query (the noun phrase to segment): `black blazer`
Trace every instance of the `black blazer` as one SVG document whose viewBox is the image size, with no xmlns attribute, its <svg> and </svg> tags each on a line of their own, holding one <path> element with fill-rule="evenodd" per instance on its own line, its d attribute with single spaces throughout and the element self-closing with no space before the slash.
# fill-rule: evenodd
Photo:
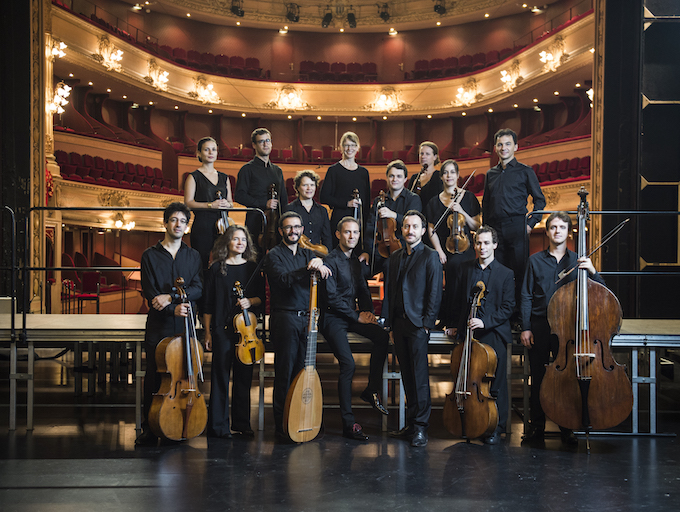
<svg viewBox="0 0 680 512">
<path fill-rule="evenodd" d="M 484 322 L 485 329 L 475 331 L 475 338 L 480 342 L 489 343 L 492 337 L 502 340 L 506 344 L 512 342 L 510 320 L 515 304 L 514 272 L 495 260 L 490 265 L 490 274 L 486 287 L 486 292 L 477 316 Z M 456 298 L 454 305 L 455 310 L 459 316 L 459 321 L 457 322 L 459 337 L 462 337 L 467 328 L 467 320 L 470 309 L 469 299 L 471 290 L 476 284 L 472 279 L 474 269 L 477 264 L 477 259 L 463 262 L 459 267 L 455 282 Z"/>
<path fill-rule="evenodd" d="M 428 247 L 422 242 L 416 246 L 411 255 L 404 273 L 403 286 L 404 310 L 409 320 L 417 327 L 433 328 L 437 318 L 442 297 L 443 279 L 443 268 L 436 251 Z M 403 248 L 394 252 L 389 258 L 387 275 L 385 277 L 385 284 L 386 288 L 383 302 L 382 315 L 386 320 L 386 325 L 390 325 L 394 317 L 394 311 L 397 295 L 397 281 L 402 257 L 405 253 L 405 249 Z"/>
</svg>

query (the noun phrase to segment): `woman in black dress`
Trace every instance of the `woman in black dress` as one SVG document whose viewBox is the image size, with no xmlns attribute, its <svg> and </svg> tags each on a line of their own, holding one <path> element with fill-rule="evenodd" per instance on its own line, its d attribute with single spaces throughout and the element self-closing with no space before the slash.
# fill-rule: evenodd
<svg viewBox="0 0 680 512">
<path fill-rule="evenodd" d="M 475 258 L 475 250 L 471 232 L 477 229 L 481 222 L 481 208 L 478 200 L 473 193 L 458 188 L 459 169 L 457 163 L 453 160 L 448 160 L 443 163 L 440 172 L 444 190 L 431 199 L 426 208 L 425 213 L 428 223 L 428 233 L 432 247 L 437 251 L 445 273 L 445 285 L 440 312 L 440 321 L 442 325 L 451 326 L 453 322 L 457 320 L 457 313 L 451 311 L 454 295 L 453 285 L 457 268 L 461 263 Z M 456 214 L 464 219 L 463 231 L 469 242 L 468 248 L 464 251 L 453 254 L 446 249 L 446 240 L 452 232 L 447 223 L 448 217 L 453 216 L 455 221 Z M 451 204 L 451 211 L 444 215 Z"/>
<path fill-rule="evenodd" d="M 422 171 L 419 176 L 415 172 L 406 187 L 420 196 L 423 207 L 427 207 L 431 199 L 439 194 L 443 188 L 440 172 L 435 167 L 440 163 L 438 146 L 434 142 L 428 141 L 423 141 L 419 147 L 419 160 Z M 429 246 L 429 241 L 426 236 L 424 240 Z M 415 179 L 418 179 L 418 183 L 414 185 Z"/>
<path fill-rule="evenodd" d="M 233 317 L 247 307 L 255 314 L 263 303 L 264 291 L 264 282 L 256 261 L 256 252 L 247 228 L 233 225 L 218 238 L 212 252 L 214 262 L 205 274 L 205 349 L 213 352 L 211 372 L 211 389 L 208 416 L 208 437 L 231 438 L 231 431 L 249 437 L 254 435 L 250 422 L 250 391 L 254 366 L 241 364 L 236 355 L 235 345 L 240 339 L 233 326 Z M 234 290 L 234 284 L 237 280 L 242 284 L 245 298 L 237 300 Z M 231 423 L 229 417 L 229 374 L 233 367 Z"/>
<path fill-rule="evenodd" d="M 362 236 L 370 207 L 370 180 L 368 170 L 355 161 L 360 145 L 358 136 L 352 132 L 347 132 L 342 135 L 340 142 L 344 159 L 328 168 L 320 194 L 320 202 L 331 207 L 332 211 L 330 222 L 331 232 L 335 232 L 338 223 L 343 217 L 348 216 L 354 217 L 356 210 L 361 223 Z M 359 200 L 353 199 L 353 189 L 359 190 Z M 333 247 L 337 246 L 339 240 L 333 236 Z"/>
</svg>

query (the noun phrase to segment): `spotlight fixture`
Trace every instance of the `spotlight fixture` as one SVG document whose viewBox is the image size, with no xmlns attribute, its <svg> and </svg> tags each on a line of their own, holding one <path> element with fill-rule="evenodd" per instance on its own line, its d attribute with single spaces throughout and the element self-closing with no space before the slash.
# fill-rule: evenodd
<svg viewBox="0 0 680 512">
<path fill-rule="evenodd" d="M 242 7 L 242 3 L 241 0 L 232 0 L 231 11 L 233 14 L 239 17 L 243 17 L 244 15 L 244 11 Z"/>
<path fill-rule="evenodd" d="M 328 28 L 332 20 L 333 16 L 329 6 L 327 6 L 327 11 L 324 16 L 320 25 L 324 28 Z"/>
<path fill-rule="evenodd" d="M 287 5 L 287 12 L 286 17 L 289 21 L 294 22 L 299 22 L 300 17 L 299 14 L 299 5 L 294 3 L 291 3 Z"/>
<path fill-rule="evenodd" d="M 387 3 L 383 3 L 379 11 L 379 17 L 385 22 L 387 22 L 390 18 L 389 10 L 389 6 Z"/>
<path fill-rule="evenodd" d="M 350 6 L 350 10 L 347 15 L 347 21 L 350 28 L 356 28 L 356 17 L 354 12 L 353 11 L 352 6 Z"/>
<path fill-rule="evenodd" d="M 446 13 L 446 8 L 444 4 L 444 0 L 435 0 L 434 11 L 436 13 L 440 15 L 442 15 Z"/>
</svg>

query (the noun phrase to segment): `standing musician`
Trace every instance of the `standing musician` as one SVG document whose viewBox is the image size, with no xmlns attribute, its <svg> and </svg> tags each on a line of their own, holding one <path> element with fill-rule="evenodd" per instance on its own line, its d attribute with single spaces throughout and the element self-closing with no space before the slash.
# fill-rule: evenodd
<svg viewBox="0 0 680 512">
<path fill-rule="evenodd" d="M 419 196 L 405 188 L 408 171 L 403 161 L 395 160 L 388 164 L 386 172 L 388 188 L 384 205 L 378 210 L 379 197 L 375 199 L 369 214 L 364 242 L 365 252 L 371 256 L 371 268 L 374 273 L 382 272 L 387 260 L 380 255 L 375 245 L 378 219 L 396 219 L 396 235 L 404 244 L 401 230 L 404 213 L 410 210 L 422 211 L 422 204 Z"/>
<path fill-rule="evenodd" d="M 528 254 L 528 245 L 526 239 L 535 225 L 542 220 L 540 215 L 531 216 L 525 229 L 525 218 L 528 196 L 533 197 L 533 211 L 544 210 L 546 203 L 539 182 L 532 168 L 517 161 L 514 155 L 518 148 L 517 135 L 512 129 L 504 128 L 495 133 L 494 140 L 495 149 L 500 161 L 497 166 L 490 169 L 486 174 L 482 208 L 484 223 L 493 227 L 497 232 L 499 245 L 495 257 L 502 263 L 513 270 L 516 279 L 515 297 L 518 304 L 522 280 Z"/>
<path fill-rule="evenodd" d="M 388 412 L 381 403 L 379 391 L 382 381 L 382 372 L 388 349 L 389 335 L 378 323 L 373 311 L 372 299 L 361 266 L 365 266 L 352 251 L 360 241 L 360 227 L 358 221 L 351 217 L 345 217 L 339 223 L 335 234 L 339 241 L 335 249 L 325 258 L 324 263 L 331 270 L 331 274 L 325 282 L 325 293 L 321 295 L 321 332 L 329 344 L 339 363 L 338 392 L 343 428 L 343 436 L 352 439 L 365 441 L 369 439 L 364 433 L 360 424 L 356 423 L 351 407 L 352 394 L 351 390 L 355 364 L 347 336 L 347 332 L 354 332 L 371 340 L 374 344 L 371 353 L 368 387 L 360 394 L 362 400 L 371 404 L 373 408 L 386 415 Z"/>
<path fill-rule="evenodd" d="M 559 287 L 576 279 L 578 272 L 574 271 L 558 282 L 560 272 L 570 269 L 578 264 L 578 268 L 587 269 L 591 278 L 602 284 L 605 282 L 597 272 L 589 258 L 578 258 L 576 253 L 568 249 L 567 243 L 572 226 L 571 217 L 566 212 L 553 212 L 546 220 L 546 232 L 549 242 L 548 248 L 529 257 L 522 286 L 520 308 L 522 331 L 520 337 L 521 343 L 529 349 L 529 358 L 531 375 L 530 416 L 529 429 L 522 438 L 526 441 L 543 441 L 546 418 L 540 403 L 540 388 L 545 372 L 545 367 L 558 352 L 559 343 L 556 335 L 552 334 L 547 318 L 547 310 L 550 300 Z M 560 427 L 562 443 L 574 446 L 577 442 L 571 430 Z"/>
<path fill-rule="evenodd" d="M 158 391 L 162 379 L 157 372 L 155 357 L 156 346 L 162 339 L 184 332 L 184 320 L 189 314 L 191 305 L 187 303 L 178 303 L 179 298 L 174 288 L 176 279 L 181 276 L 186 283 L 185 290 L 188 300 L 194 302 L 202 296 L 202 266 L 200 254 L 185 244 L 182 239 L 191 218 L 191 212 L 187 206 L 180 202 L 174 202 L 167 206 L 163 214 L 165 232 L 164 239 L 143 252 L 141 263 L 141 276 L 142 292 L 148 303 L 149 311 L 147 318 L 145 336 L 146 368 L 144 383 L 144 412 L 145 418 L 142 424 L 142 432 L 134 443 L 138 445 L 155 445 L 159 438 L 149 429 L 148 418 L 154 393 Z"/>
<path fill-rule="evenodd" d="M 331 228 L 327 210 L 313 199 L 320 181 L 320 176 L 312 170 L 303 170 L 298 172 L 294 178 L 294 185 L 298 198 L 287 205 L 286 211 L 294 211 L 299 214 L 303 218 L 304 233 L 314 245 L 323 245 L 330 250 L 332 242 Z"/>
<path fill-rule="evenodd" d="M 205 349 L 213 352 L 211 372 L 211 390 L 208 414 L 208 428 L 207 433 L 208 437 L 232 438 L 232 431 L 251 438 L 254 434 L 250 424 L 250 391 L 254 366 L 244 364 L 237 358 L 235 345 L 239 340 L 239 334 L 235 331 L 233 319 L 246 308 L 256 314 L 263 301 L 264 293 L 264 281 L 256 261 L 256 250 L 246 227 L 233 225 L 216 241 L 213 250 L 213 263 L 205 276 Z M 229 375 L 233 368 L 231 423 L 229 417 Z M 244 287 L 244 298 L 238 300 L 233 289 L 237 281 Z"/>
<path fill-rule="evenodd" d="M 411 446 L 418 447 L 426 446 L 428 441 L 427 432 L 431 410 L 431 402 L 429 382 L 428 348 L 429 334 L 435 324 L 440 305 L 442 292 L 442 269 L 436 252 L 421 242 L 426 231 L 426 218 L 420 211 L 410 210 L 404 215 L 402 229 L 405 245 L 390 256 L 386 278 L 386 288 L 382 314 L 385 318 L 385 325 L 391 327 L 392 335 L 406 393 L 407 423 L 401 430 L 389 433 L 393 437 L 410 440 Z"/>
<path fill-rule="evenodd" d="M 444 189 L 425 206 L 425 214 L 428 221 L 428 233 L 431 245 L 438 253 L 440 262 L 444 265 L 445 285 L 439 317 L 441 325 L 454 326 L 457 319 L 456 310 L 452 308 L 455 291 L 454 282 L 457 268 L 461 263 L 474 259 L 475 253 L 471 232 L 477 229 L 481 223 L 481 209 L 478 200 L 474 194 L 469 191 L 458 188 L 459 172 L 458 164 L 453 160 L 446 160 L 439 169 Z M 447 239 L 454 234 L 457 227 L 456 220 L 463 222 L 462 234 L 469 247 L 455 254 L 447 250 Z M 452 215 L 453 226 L 449 228 L 448 219 Z"/>
<path fill-rule="evenodd" d="M 426 208 L 432 198 L 438 195 L 442 190 L 443 185 L 440 175 L 435 166 L 440 163 L 438 146 L 434 142 L 428 141 L 420 143 L 419 150 L 419 159 L 422 171 L 419 175 L 415 173 L 407 185 L 408 189 L 416 193 L 420 196 L 423 208 Z M 429 244 L 429 240 L 426 237 L 425 241 Z M 414 183 L 418 178 L 418 184 Z"/>
<path fill-rule="evenodd" d="M 301 216 L 294 212 L 286 212 L 281 217 L 279 223 L 279 232 L 283 240 L 266 254 L 263 266 L 270 288 L 270 331 L 275 353 L 275 371 L 273 405 L 276 431 L 276 435 L 282 439 L 286 439 L 283 427 L 283 415 L 287 393 L 293 379 L 304 366 L 307 341 L 308 313 L 310 294 L 310 271 L 317 270 L 324 279 L 331 275 L 330 269 L 323 264 L 323 260 L 315 256 L 313 252 L 297 245 L 304 230 Z"/>
<path fill-rule="evenodd" d="M 489 436 L 483 439 L 484 444 L 498 444 L 506 427 L 508 416 L 507 360 L 506 349 L 507 345 L 512 343 L 510 319 L 515 306 L 514 293 L 514 279 L 512 271 L 495 259 L 495 250 L 498 244 L 496 231 L 491 227 L 485 225 L 476 230 L 475 245 L 478 255 L 478 259 L 466 261 L 459 266 L 455 283 L 456 295 L 455 310 L 460 314 L 456 328 L 447 331 L 449 335 L 463 334 L 469 326 L 476 340 L 492 347 L 497 354 L 497 368 L 490 390 L 491 395 L 497 400 L 499 422 L 496 430 Z M 474 319 L 467 320 L 473 298 L 477 290 L 475 284 L 480 281 L 484 282 L 486 293 Z"/>
<path fill-rule="evenodd" d="M 357 163 L 355 159 L 360 147 L 359 137 L 353 132 L 347 132 L 342 135 L 340 142 L 344 159 L 328 168 L 320 194 L 320 202 L 331 207 L 332 211 L 329 225 L 334 226 L 345 216 L 353 216 L 356 210 L 363 231 L 368 213 L 362 206 L 370 204 L 370 182 L 368 170 Z M 358 189 L 359 195 L 358 199 L 353 198 L 353 190 Z M 338 240 L 333 238 L 333 248 L 338 244 Z"/>
<path fill-rule="evenodd" d="M 272 135 L 266 128 L 258 128 L 251 133 L 252 146 L 255 152 L 254 158 L 243 166 L 238 173 L 235 195 L 235 200 L 244 206 L 258 208 L 262 210 L 270 209 L 277 210 L 281 214 L 287 201 L 285 197 L 286 191 L 285 182 L 281 168 L 271 162 L 269 156 L 272 149 Z M 246 226 L 255 241 L 263 231 L 261 215 L 257 212 L 248 212 L 246 216 Z M 277 199 L 269 199 L 269 186 L 274 183 L 279 198 L 283 198 L 283 204 Z"/>
</svg>

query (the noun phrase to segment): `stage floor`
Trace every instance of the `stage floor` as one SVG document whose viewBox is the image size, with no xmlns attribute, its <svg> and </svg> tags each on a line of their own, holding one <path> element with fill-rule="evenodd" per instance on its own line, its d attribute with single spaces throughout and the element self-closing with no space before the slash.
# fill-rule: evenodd
<svg viewBox="0 0 680 512">
<path fill-rule="evenodd" d="M 134 384 L 109 384 L 91 397 L 74 397 L 72 357 L 68 354 L 56 360 L 44 359 L 36 361 L 35 430 L 26 434 L 24 408 L 19 408 L 17 433 L 8 433 L 5 424 L 0 432 L 0 509 L 4 511 L 146 511 L 302 510 L 345 511 L 505 510 L 596 511 L 633 510 L 676 511 L 680 506 L 678 483 L 680 479 L 680 445 L 675 437 L 592 437 L 592 453 L 587 456 L 583 440 L 576 449 L 563 448 L 557 435 L 548 437 L 544 444 L 521 445 L 521 418 L 513 414 L 513 433 L 496 446 L 462 442 L 451 439 L 441 425 L 442 393 L 451 391 L 445 364 L 433 365 L 433 410 L 428 447 L 418 450 L 381 432 L 381 417 L 357 399 L 355 413 L 370 439 L 366 444 L 342 438 L 335 386 L 337 368 L 327 354 L 319 365 L 325 400 L 323 437 L 301 446 L 275 442 L 270 406 L 266 408 L 265 430 L 251 439 L 213 440 L 202 436 L 184 444 L 146 448 L 134 448 Z M 680 385 L 661 376 L 659 392 L 659 432 L 679 432 Z M 358 396 L 366 381 L 366 355 L 358 355 L 353 395 Z M 7 418 L 8 384 L 5 378 L 0 383 L 0 417 Z M 251 425 L 257 426 L 256 398 L 253 394 Z M 396 427 L 397 414 L 393 407 L 389 425 Z M 8 362 L 0 361 L 0 371 L 7 376 Z M 270 404 L 271 382 L 268 378 L 266 396 Z M 521 407 L 519 387 L 516 404 Z M 619 430 L 630 430 L 629 422 Z"/>
</svg>

